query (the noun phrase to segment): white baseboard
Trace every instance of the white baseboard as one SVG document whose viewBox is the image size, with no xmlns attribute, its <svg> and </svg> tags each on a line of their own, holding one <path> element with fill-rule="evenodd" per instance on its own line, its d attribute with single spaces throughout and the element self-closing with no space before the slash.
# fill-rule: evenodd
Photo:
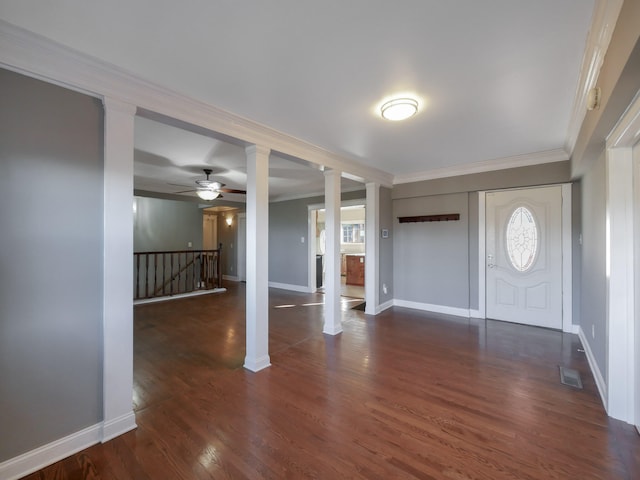
<svg viewBox="0 0 640 480">
<path fill-rule="evenodd" d="M 6 461 L 0 464 L 0 478 L 8 480 L 16 480 L 32 473 L 100 442 L 103 429 L 102 423 L 99 423 L 65 437 Z"/>
<path fill-rule="evenodd" d="M 311 293 L 310 289 L 306 286 L 300 285 L 287 284 L 275 282 L 268 282 L 268 286 L 271 288 L 275 288 L 280 289 L 292 291 L 306 293 Z"/>
<path fill-rule="evenodd" d="M 470 309 L 469 312 L 469 316 L 470 318 L 483 319 L 486 317 L 482 314 L 481 313 L 479 309 Z"/>
<path fill-rule="evenodd" d="M 581 326 L 577 326 L 579 330 L 578 334 L 584 350 L 601 398 L 604 408 L 608 413 L 607 389 L 606 384 L 597 364 L 589 343 Z"/>
<path fill-rule="evenodd" d="M 462 308 L 431 304 L 395 299 L 393 301 L 394 306 L 409 308 L 426 311 L 468 318 L 470 317 L 470 310 Z"/>
<path fill-rule="evenodd" d="M 569 331 L 565 333 L 570 333 L 574 334 L 579 335 L 580 330 L 580 326 L 579 325 L 571 324 Z"/>
<path fill-rule="evenodd" d="M 225 280 L 237 282 L 241 281 L 240 280 L 238 276 L 226 275 L 223 274 L 222 278 Z"/>
<path fill-rule="evenodd" d="M 257 372 L 271 366 L 270 359 L 269 355 L 265 355 L 261 357 L 254 359 L 250 359 L 247 357 L 245 357 L 244 368 L 249 370 L 253 372 Z"/>
<path fill-rule="evenodd" d="M 375 312 L 376 310 L 376 315 L 394 306 L 394 300 L 392 299 L 377 306 Z"/>
<path fill-rule="evenodd" d="M 170 296 L 157 297 L 145 299 L 136 300 L 132 303 L 135 305 L 139 305 L 158 302 L 190 297 L 209 294 L 216 293 L 226 292 L 226 288 L 214 288 L 216 289 L 204 290 L 199 290 L 187 293 L 174 295 Z"/>
<path fill-rule="evenodd" d="M 104 443 L 118 436 L 137 428 L 133 411 L 112 420 L 103 422 L 102 429 L 102 435 L 101 442 Z"/>
</svg>

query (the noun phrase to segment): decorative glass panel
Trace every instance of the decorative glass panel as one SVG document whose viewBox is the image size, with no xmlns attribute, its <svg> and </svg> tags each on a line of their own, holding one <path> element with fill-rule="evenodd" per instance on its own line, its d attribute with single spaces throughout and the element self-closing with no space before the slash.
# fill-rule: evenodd
<svg viewBox="0 0 640 480">
<path fill-rule="evenodd" d="M 538 252 L 538 227 L 532 213 L 528 208 L 521 206 L 516 209 L 511 216 L 507 225 L 506 236 L 506 242 L 509 259 L 513 267 L 520 272 L 524 272 L 528 270 L 532 267 Z"/>
</svg>

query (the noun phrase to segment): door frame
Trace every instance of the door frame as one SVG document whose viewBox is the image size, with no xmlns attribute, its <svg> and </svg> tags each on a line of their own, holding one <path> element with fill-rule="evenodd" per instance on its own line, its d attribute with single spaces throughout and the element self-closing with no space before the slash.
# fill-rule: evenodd
<svg viewBox="0 0 640 480">
<path fill-rule="evenodd" d="M 572 314 L 572 227 L 571 183 L 562 183 L 564 184 L 538 185 L 529 187 L 482 191 L 478 192 L 479 201 L 478 210 L 478 311 L 471 311 L 472 317 L 486 318 L 486 197 L 487 193 L 496 192 L 525 190 L 556 185 L 560 185 L 562 194 L 562 332 L 578 333 L 578 325 L 573 325 Z"/>
<path fill-rule="evenodd" d="M 325 209 L 325 202 L 312 204 L 307 205 L 308 213 L 308 282 L 307 287 L 309 294 L 318 291 L 316 284 L 316 220 L 313 212 L 317 210 Z M 366 199 L 362 199 L 345 200 L 341 202 L 341 208 L 347 206 L 364 205 L 366 209 Z M 365 236 L 365 246 L 367 239 L 365 234 Z M 366 228 L 366 220 L 365 222 L 365 230 Z"/>
<path fill-rule="evenodd" d="M 633 234 L 638 232 L 640 225 L 640 209 L 637 205 L 640 198 L 639 160 L 633 158 L 633 149 L 640 141 L 640 93 L 634 99 L 606 139 L 606 212 L 607 220 L 605 253 L 607 277 L 606 292 L 607 304 L 606 311 L 608 384 L 599 389 L 605 408 L 610 416 L 636 425 L 640 424 L 640 410 L 635 404 L 640 401 L 640 376 L 636 369 L 637 362 L 640 358 L 640 345 L 636 345 L 636 329 L 640 327 L 640 295 L 637 290 L 640 277 L 633 267 L 640 261 L 640 240 Z"/>
</svg>

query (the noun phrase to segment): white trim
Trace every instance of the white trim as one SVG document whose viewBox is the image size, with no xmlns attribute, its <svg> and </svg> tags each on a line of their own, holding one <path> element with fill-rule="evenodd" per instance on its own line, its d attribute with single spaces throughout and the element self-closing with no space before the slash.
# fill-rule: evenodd
<svg viewBox="0 0 640 480">
<path fill-rule="evenodd" d="M 91 426 L 67 436 L 8 460 L 0 464 L 0 478 L 8 480 L 15 480 L 23 477 L 85 449 L 100 442 L 103 428 L 102 423 Z"/>
<path fill-rule="evenodd" d="M 380 240 L 379 227 L 380 223 L 379 219 L 380 205 L 380 185 L 371 182 L 366 184 L 365 228 L 366 233 L 365 240 L 365 314 L 372 315 L 376 315 L 379 302 L 379 256 Z"/>
<path fill-rule="evenodd" d="M 214 288 L 216 289 L 204 290 L 199 290 L 187 293 L 180 294 L 168 296 L 156 297 L 152 298 L 135 300 L 133 303 L 134 306 L 139 305 L 173 300 L 216 293 L 226 292 L 228 290 L 225 288 Z"/>
<path fill-rule="evenodd" d="M 312 293 L 308 287 L 309 286 L 288 284 L 268 281 L 268 285 L 270 288 L 274 288 L 292 291 L 306 293 Z"/>
<path fill-rule="evenodd" d="M 238 276 L 230 275 L 224 275 L 224 273 L 222 277 L 224 281 L 225 280 L 229 281 L 238 282 L 240 281 Z"/>
<path fill-rule="evenodd" d="M 270 359 L 269 355 L 265 355 L 255 359 L 249 358 L 245 358 L 244 368 L 249 370 L 255 373 L 264 369 L 271 366 Z"/>
<path fill-rule="evenodd" d="M 378 314 L 394 306 L 394 300 L 392 299 L 378 305 L 376 308 L 376 314 Z"/>
<path fill-rule="evenodd" d="M 469 313 L 470 318 L 484 319 L 486 317 L 481 312 L 479 309 L 471 309 L 470 308 Z"/>
<path fill-rule="evenodd" d="M 399 175 L 394 176 L 393 184 L 409 183 L 421 181 L 479 173 L 498 170 L 522 167 L 569 160 L 569 156 L 563 148 L 546 151 L 488 160 L 461 165 L 434 169 L 419 173 Z"/>
<path fill-rule="evenodd" d="M 459 317 L 470 318 L 470 310 L 462 308 L 430 304 L 426 303 L 409 301 L 400 299 L 393 299 L 393 305 L 395 306 L 408 308 L 425 311 L 436 313 L 445 314 Z"/>
<path fill-rule="evenodd" d="M 132 400 L 133 392 L 133 310 L 132 306 L 133 238 L 133 219 L 131 208 L 134 199 L 133 190 L 134 117 L 136 110 L 134 105 L 112 98 L 104 97 L 104 185 L 103 286 L 103 314 L 102 333 L 103 347 L 102 351 L 103 361 L 102 384 L 103 421 L 110 425 L 124 417 L 133 418 Z"/>
<path fill-rule="evenodd" d="M 328 169 L 324 171 L 325 181 L 325 229 L 326 233 L 325 264 L 325 282 L 324 286 L 325 294 L 324 322 L 323 333 L 336 335 L 342 332 L 342 320 L 340 296 L 341 289 L 340 278 L 340 233 L 341 199 L 340 189 L 341 175 L 340 171 Z"/>
<path fill-rule="evenodd" d="M 136 76 L 115 66 L 13 25 L 0 19 L 0 66 L 53 83 L 99 97 L 105 96 L 122 99 L 143 109 L 214 131 L 252 145 L 264 145 L 275 151 L 297 158 L 303 159 L 328 168 L 348 173 L 353 176 L 374 181 L 388 187 L 392 186 L 392 175 L 376 168 L 364 165 L 356 159 L 340 155 L 258 123 L 186 96 Z"/>
<path fill-rule="evenodd" d="M 636 423 L 635 415 L 636 375 L 636 356 L 635 333 L 638 308 L 635 304 L 636 292 L 634 266 L 636 262 L 636 255 L 640 255 L 635 249 L 634 232 L 636 228 L 633 221 L 638 214 L 638 209 L 634 204 L 634 199 L 638 194 L 639 185 L 634 185 L 634 171 L 633 148 L 640 140 L 640 94 L 637 94 L 606 140 L 606 260 L 607 316 L 606 323 L 608 335 L 607 340 L 607 400 L 607 413 L 611 416 L 632 424 Z"/>
<path fill-rule="evenodd" d="M 612 36 L 616 22 L 623 4 L 623 0 L 596 0 L 590 29 L 587 39 L 580 72 L 580 76 L 574 98 L 573 107 L 566 137 L 565 148 L 567 152 L 572 153 L 574 148 L 587 111 L 587 99 L 590 90 L 596 86 L 600 70 Z"/>
<path fill-rule="evenodd" d="M 269 263 L 269 211 L 268 194 L 269 186 L 268 182 L 270 149 L 261 145 L 249 145 L 245 150 L 247 161 L 246 239 L 246 330 L 246 353 L 244 367 L 254 372 L 270 366 L 269 353 L 269 298 L 268 285 Z"/>
<path fill-rule="evenodd" d="M 572 198 L 571 194 L 572 186 L 570 183 L 562 184 L 562 285 L 562 330 L 569 333 L 573 331 L 573 324 L 572 275 Z"/>
<path fill-rule="evenodd" d="M 104 443 L 118 436 L 137 428 L 135 421 L 135 416 L 133 412 L 126 414 L 116 418 L 102 423 L 102 435 L 101 442 Z"/>
<path fill-rule="evenodd" d="M 324 191 L 320 192 L 309 192 L 296 194 L 284 195 L 280 195 L 270 198 L 269 201 L 271 203 L 277 203 L 287 201 L 303 199 L 307 198 L 324 197 Z M 341 193 L 347 193 L 361 191 L 364 189 L 362 187 L 356 186 L 357 187 L 345 188 L 341 188 Z"/>
<path fill-rule="evenodd" d="M 578 334 L 586 356 L 603 404 L 606 412 L 608 409 L 608 405 L 606 391 L 607 393 L 607 387 L 591 349 L 590 345 L 584 332 L 581 326 L 579 328 Z"/>
</svg>

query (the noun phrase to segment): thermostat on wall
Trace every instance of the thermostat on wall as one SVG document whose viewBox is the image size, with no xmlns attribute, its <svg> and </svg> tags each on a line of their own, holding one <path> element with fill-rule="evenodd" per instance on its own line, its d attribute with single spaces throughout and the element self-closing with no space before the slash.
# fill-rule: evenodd
<svg viewBox="0 0 640 480">
<path fill-rule="evenodd" d="M 388 238 L 389 234 L 389 230 L 387 229 L 382 229 L 381 232 L 381 237 L 384 238 Z"/>
</svg>

